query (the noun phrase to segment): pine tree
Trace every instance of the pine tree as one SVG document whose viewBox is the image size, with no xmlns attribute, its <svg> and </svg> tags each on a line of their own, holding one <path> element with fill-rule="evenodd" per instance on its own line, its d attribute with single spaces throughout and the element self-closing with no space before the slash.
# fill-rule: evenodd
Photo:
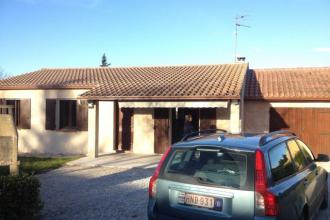
<svg viewBox="0 0 330 220">
<path fill-rule="evenodd" d="M 105 53 L 104 53 L 102 57 L 101 65 L 99 66 L 103 67 L 107 67 L 110 66 L 110 63 L 107 62 L 107 59 Z"/>
</svg>

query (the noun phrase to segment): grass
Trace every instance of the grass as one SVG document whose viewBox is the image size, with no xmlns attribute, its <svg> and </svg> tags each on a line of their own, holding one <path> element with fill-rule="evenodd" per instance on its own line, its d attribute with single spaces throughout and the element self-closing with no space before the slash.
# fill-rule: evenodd
<svg viewBox="0 0 330 220">
<path fill-rule="evenodd" d="M 20 162 L 20 171 L 22 174 L 26 174 L 30 175 L 43 173 L 51 170 L 56 169 L 62 166 L 66 163 L 73 160 L 80 158 L 80 156 L 74 156 L 70 157 L 20 157 L 18 158 Z M 7 167 L 0 167 L 0 175 L 4 175 L 9 173 L 9 168 Z"/>
</svg>

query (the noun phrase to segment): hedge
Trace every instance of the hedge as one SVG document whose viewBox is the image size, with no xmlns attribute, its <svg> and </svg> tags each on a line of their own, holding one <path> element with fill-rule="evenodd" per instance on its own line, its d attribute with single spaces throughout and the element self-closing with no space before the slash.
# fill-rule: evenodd
<svg viewBox="0 0 330 220">
<path fill-rule="evenodd" d="M 30 176 L 24 176 L 21 175 L 17 176 L 0 176 L 0 219 L 33 219 L 38 216 L 39 213 L 43 206 L 39 194 L 40 183 L 36 177 Z"/>
</svg>

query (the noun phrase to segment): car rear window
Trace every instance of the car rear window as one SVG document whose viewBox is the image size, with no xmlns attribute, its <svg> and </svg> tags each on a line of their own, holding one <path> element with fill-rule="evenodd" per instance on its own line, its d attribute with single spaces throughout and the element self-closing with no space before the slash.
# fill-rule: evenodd
<svg viewBox="0 0 330 220">
<path fill-rule="evenodd" d="M 170 179 L 175 181 L 201 185 L 211 185 L 219 187 L 224 187 L 249 190 L 253 188 L 253 177 L 254 179 L 253 164 L 254 160 L 253 153 L 232 151 L 224 148 L 212 148 L 199 147 L 192 149 L 176 149 L 172 154 L 164 170 L 163 175 L 164 178 Z"/>
</svg>

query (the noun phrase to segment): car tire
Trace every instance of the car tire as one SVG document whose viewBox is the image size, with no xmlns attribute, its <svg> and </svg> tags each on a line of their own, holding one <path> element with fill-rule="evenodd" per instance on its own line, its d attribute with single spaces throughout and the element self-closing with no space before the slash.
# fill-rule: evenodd
<svg viewBox="0 0 330 220">
<path fill-rule="evenodd" d="M 326 192 L 324 194 L 324 199 L 323 200 L 320 208 L 323 209 L 327 209 L 329 204 L 327 203 L 329 203 L 328 198 L 328 187 L 326 187 Z"/>
<path fill-rule="evenodd" d="M 309 220 L 308 214 L 306 209 L 304 207 L 304 209 L 299 219 L 300 220 Z"/>
</svg>

